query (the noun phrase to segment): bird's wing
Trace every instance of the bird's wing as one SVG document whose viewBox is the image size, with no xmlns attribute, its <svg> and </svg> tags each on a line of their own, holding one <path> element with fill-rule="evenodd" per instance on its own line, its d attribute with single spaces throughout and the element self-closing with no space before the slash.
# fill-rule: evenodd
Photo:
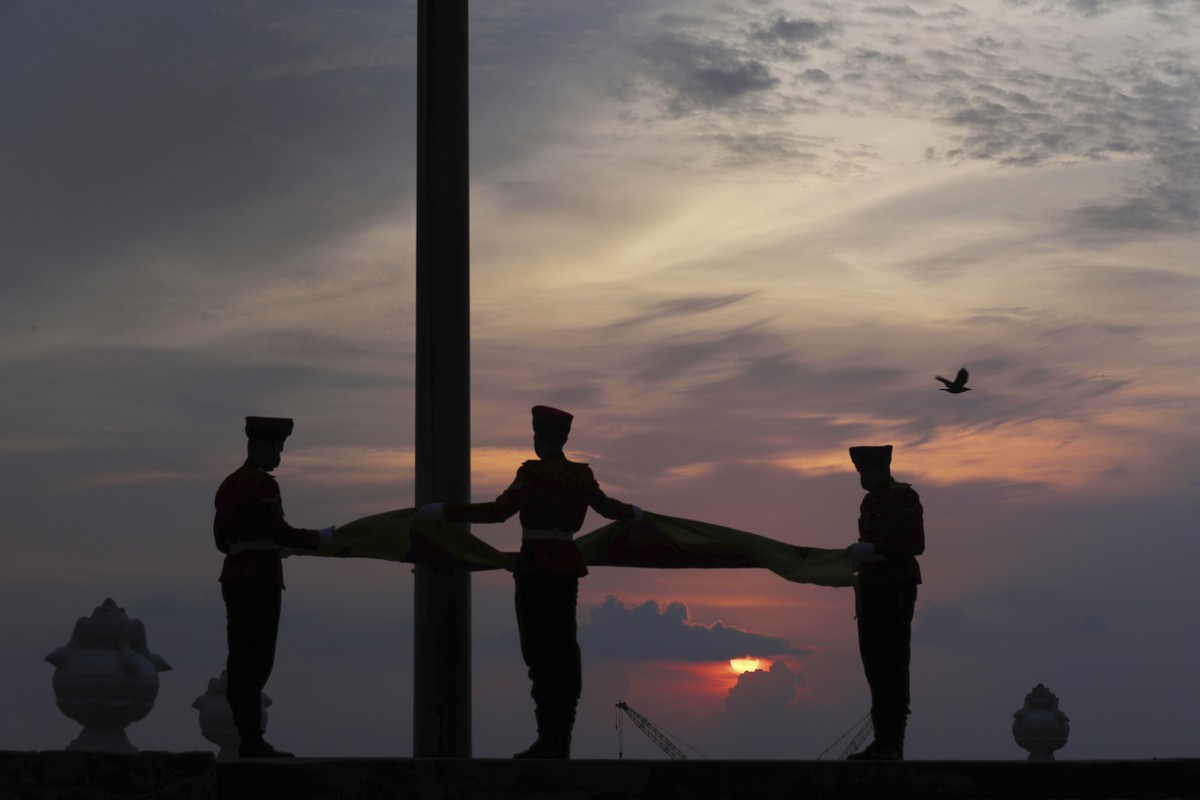
<svg viewBox="0 0 1200 800">
<path fill-rule="evenodd" d="M 953 384 L 951 381 L 939 375 L 934 377 L 936 380 L 942 382 L 945 386 L 949 387 Z"/>
<path fill-rule="evenodd" d="M 954 383 L 960 387 L 965 385 L 968 379 L 969 374 L 966 368 L 960 368 L 956 376 Z"/>
</svg>

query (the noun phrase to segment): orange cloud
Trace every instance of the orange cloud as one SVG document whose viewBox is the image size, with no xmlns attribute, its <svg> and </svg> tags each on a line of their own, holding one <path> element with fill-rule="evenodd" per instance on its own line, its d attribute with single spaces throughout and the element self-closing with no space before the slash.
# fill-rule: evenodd
<svg viewBox="0 0 1200 800">
<path fill-rule="evenodd" d="M 942 428 L 930 440 L 910 448 L 897 441 L 892 470 L 899 480 L 911 478 L 920 482 L 946 485 L 970 482 L 1037 484 L 1050 488 L 1073 490 L 1091 486 L 1115 471 L 1134 474 L 1147 471 L 1154 461 L 1153 447 L 1130 416 L 1137 412 L 1125 412 L 1109 421 L 1102 417 L 1084 421 L 1051 419 L 1030 421 L 988 428 L 972 427 Z M 773 460 L 774 464 L 809 476 L 847 471 L 849 467 L 844 448 L 784 456 Z M 1129 478 L 1122 478 L 1122 482 L 1129 486 Z"/>
</svg>

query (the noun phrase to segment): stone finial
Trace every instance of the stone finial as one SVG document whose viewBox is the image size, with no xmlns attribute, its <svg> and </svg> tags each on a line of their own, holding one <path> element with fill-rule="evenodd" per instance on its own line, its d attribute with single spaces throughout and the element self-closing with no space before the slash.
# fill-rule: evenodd
<svg viewBox="0 0 1200 800">
<path fill-rule="evenodd" d="M 1028 761 L 1055 761 L 1053 753 L 1065 745 L 1070 731 L 1069 718 L 1058 708 L 1059 698 L 1040 682 L 1026 697 L 1024 707 L 1015 713 L 1012 728 L 1014 739 L 1018 745 L 1030 753 Z"/>
<path fill-rule="evenodd" d="M 66 749 L 73 750 L 117 752 L 137 752 L 123 730 L 130 724 L 145 717 L 153 707 L 159 687 L 158 672 L 172 669 L 165 660 L 148 650 L 145 630 L 141 620 L 131 620 L 110 597 L 89 616 L 77 620 L 69 643 L 46 656 L 45 660 L 56 667 L 52 682 L 58 707 L 67 716 L 84 726 L 83 731 Z"/>
<path fill-rule="evenodd" d="M 203 737 L 220 748 L 217 759 L 222 761 L 236 759 L 241 739 L 233 719 L 232 710 L 227 699 L 227 673 L 223 669 L 219 678 L 211 678 L 208 682 L 207 691 L 193 702 L 192 707 L 199 711 L 199 726 Z M 264 693 L 260 693 L 262 708 L 262 725 L 265 730 L 268 717 L 266 709 L 273 701 Z"/>
</svg>

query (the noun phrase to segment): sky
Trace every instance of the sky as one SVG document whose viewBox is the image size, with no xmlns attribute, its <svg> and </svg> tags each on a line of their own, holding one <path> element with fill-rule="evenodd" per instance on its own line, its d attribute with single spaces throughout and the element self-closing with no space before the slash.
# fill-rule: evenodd
<svg viewBox="0 0 1200 800">
<path fill-rule="evenodd" d="M 1200 6 L 1190 0 L 984 0 L 839 3 L 772 0 L 492 0 L 471 4 L 472 493 L 492 500 L 532 452 L 528 407 L 544 402 L 576 414 L 568 455 L 591 464 L 607 493 L 655 512 L 713 522 L 802 545 L 839 548 L 854 542 L 860 491 L 846 447 L 892 443 L 894 474 L 921 493 L 928 537 L 914 627 L 909 759 L 1024 759 L 1011 734 L 1012 715 L 1038 682 L 1055 691 L 1072 727 L 1060 759 L 1196 757 L 1200 651 L 1195 634 L 1200 362 Z M 154 711 L 127 731 L 141 749 L 206 750 L 191 703 L 224 666 L 224 619 L 210 525 L 215 488 L 244 458 L 244 415 L 293 416 L 297 424 L 277 473 L 290 523 L 315 528 L 413 504 L 415 2 L 7 2 L 0 4 L 0 457 L 6 552 L 0 563 L 0 750 L 62 749 L 80 729 L 55 709 L 47 654 L 69 641 L 74 623 L 110 597 L 146 626 L 150 649 L 168 661 Z M 622 700 L 708 758 L 816 759 L 867 714 L 869 698 L 857 654 L 851 591 L 792 584 L 761 570 L 659 571 L 600 567 L 581 582 L 579 617 L 585 687 L 575 731 L 575 757 L 617 758 L 614 704 Z M 412 749 L 412 566 L 353 559 L 290 558 L 267 738 L 304 756 L 410 756 Z M 504 758 L 533 740 L 535 727 L 506 573 L 473 576 L 473 755 Z M 666 758 L 628 723 L 620 743 L 625 758 Z M 519 546 L 516 520 L 474 531 L 503 550 Z M 973 392 L 949 396 L 933 378 L 969 367 Z M 760 669 L 739 675 L 728 660 L 756 656 Z"/>
</svg>

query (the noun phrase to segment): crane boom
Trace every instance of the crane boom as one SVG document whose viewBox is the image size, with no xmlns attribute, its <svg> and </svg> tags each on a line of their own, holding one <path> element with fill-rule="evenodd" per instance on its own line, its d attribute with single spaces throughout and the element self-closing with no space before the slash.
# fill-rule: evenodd
<svg viewBox="0 0 1200 800">
<path fill-rule="evenodd" d="M 648 719 L 622 701 L 615 704 L 618 711 L 618 724 L 620 720 L 619 711 L 624 711 L 639 729 L 672 759 L 681 759 L 686 760 L 687 756 L 661 731 Z"/>
<path fill-rule="evenodd" d="M 849 742 L 837 758 L 844 759 L 858 751 L 867 737 L 873 733 L 873 725 L 869 712 L 818 755 L 816 760 L 820 760 L 841 741 L 853 733 Z"/>
<path fill-rule="evenodd" d="M 873 732 L 873 723 L 869 716 L 839 756 L 839 759 L 844 760 L 850 755 L 859 751 L 863 743 Z"/>
</svg>

